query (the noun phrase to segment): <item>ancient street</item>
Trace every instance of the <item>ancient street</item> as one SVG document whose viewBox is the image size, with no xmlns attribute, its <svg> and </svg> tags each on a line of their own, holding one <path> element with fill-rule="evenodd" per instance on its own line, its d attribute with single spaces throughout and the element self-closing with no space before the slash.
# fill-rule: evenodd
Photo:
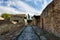
<svg viewBox="0 0 60 40">
<path fill-rule="evenodd" d="M 33 26 L 26 26 L 26 27 L 22 33 L 18 38 L 18 40 L 40 40 L 39 36 L 37 36 L 37 33 L 36 35 L 32 27 Z"/>
</svg>

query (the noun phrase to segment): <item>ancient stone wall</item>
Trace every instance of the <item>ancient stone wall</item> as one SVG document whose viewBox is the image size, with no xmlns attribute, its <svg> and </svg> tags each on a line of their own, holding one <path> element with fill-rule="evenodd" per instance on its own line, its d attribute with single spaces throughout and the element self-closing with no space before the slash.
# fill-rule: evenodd
<svg viewBox="0 0 60 40">
<path fill-rule="evenodd" d="M 60 0 L 55 0 L 47 6 L 43 12 L 40 18 L 40 28 L 44 29 L 45 30 L 54 34 L 59 37 L 60 37 Z"/>
</svg>

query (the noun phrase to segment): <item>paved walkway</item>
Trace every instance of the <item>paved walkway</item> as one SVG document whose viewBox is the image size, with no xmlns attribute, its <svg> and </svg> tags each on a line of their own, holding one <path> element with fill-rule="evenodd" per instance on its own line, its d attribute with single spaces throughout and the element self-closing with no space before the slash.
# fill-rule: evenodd
<svg viewBox="0 0 60 40">
<path fill-rule="evenodd" d="M 9 33 L 5 35 L 1 36 L 0 34 L 0 40 L 60 40 L 60 38 L 57 37 L 53 35 L 48 33 L 48 32 L 42 30 L 36 26 L 31 26 L 27 25 L 29 26 L 25 26 L 21 29 L 23 30 L 16 30 L 15 32 L 11 32 L 14 34 Z M 7 37 L 4 37 L 5 36 Z"/>
<path fill-rule="evenodd" d="M 35 33 L 32 27 L 31 26 L 27 26 L 22 33 L 18 38 L 18 40 L 41 40 L 39 38 Z"/>
</svg>

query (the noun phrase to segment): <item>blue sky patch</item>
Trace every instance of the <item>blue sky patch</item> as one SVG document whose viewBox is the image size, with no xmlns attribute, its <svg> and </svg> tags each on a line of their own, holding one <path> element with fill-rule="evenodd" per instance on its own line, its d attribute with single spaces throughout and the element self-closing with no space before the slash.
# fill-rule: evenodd
<svg viewBox="0 0 60 40">
<path fill-rule="evenodd" d="M 40 15 L 43 10 L 52 0 L 12 0 L 14 1 L 10 0 L 0 0 L 0 9 L 2 5 L 4 7 L 5 5 L 5 7 L 13 9 L 14 13 L 16 9 L 18 11 L 15 13 L 21 12 L 25 12 L 25 11 L 30 14 L 34 13 L 32 14 L 39 13 L 40 13 Z M 11 12 L 11 10 L 8 10 L 7 8 L 7 10 Z M 4 13 L 6 11 L 5 9 Z M 3 7 L 2 9 L 4 10 Z M 25 6 L 25 7 L 24 8 L 24 6 Z"/>
</svg>

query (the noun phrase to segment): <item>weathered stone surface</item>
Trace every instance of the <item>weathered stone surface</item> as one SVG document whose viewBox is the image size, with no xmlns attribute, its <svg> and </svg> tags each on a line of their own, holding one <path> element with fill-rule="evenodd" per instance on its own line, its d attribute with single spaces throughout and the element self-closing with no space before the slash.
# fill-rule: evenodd
<svg viewBox="0 0 60 40">
<path fill-rule="evenodd" d="M 48 5 L 43 12 L 40 18 L 40 28 L 41 28 L 48 31 L 49 32 L 53 33 L 54 34 L 59 37 L 60 37 L 60 0 L 53 0 L 53 2 Z M 46 14 L 47 11 L 47 16 Z M 45 15 L 46 15 L 46 16 L 45 17 Z"/>
<path fill-rule="evenodd" d="M 39 40 L 40 39 L 35 33 L 32 27 L 33 26 L 27 26 L 22 33 L 18 38 L 17 40 Z"/>
</svg>

